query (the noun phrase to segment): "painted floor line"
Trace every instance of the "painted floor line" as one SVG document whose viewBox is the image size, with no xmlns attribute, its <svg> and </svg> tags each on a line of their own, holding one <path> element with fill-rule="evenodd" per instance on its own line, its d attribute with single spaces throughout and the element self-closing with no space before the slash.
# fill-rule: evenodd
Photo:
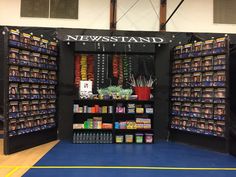
<svg viewBox="0 0 236 177">
<path fill-rule="evenodd" d="M 19 167 L 16 167 L 10 171 L 5 177 L 9 177 L 13 175 L 16 171 L 20 169 Z"/>
<path fill-rule="evenodd" d="M 0 166 L 0 168 L 15 168 L 11 171 L 25 168 L 32 169 L 132 169 L 149 170 L 173 170 L 198 171 L 236 171 L 236 168 L 201 168 L 183 167 L 164 167 L 146 166 Z"/>
</svg>

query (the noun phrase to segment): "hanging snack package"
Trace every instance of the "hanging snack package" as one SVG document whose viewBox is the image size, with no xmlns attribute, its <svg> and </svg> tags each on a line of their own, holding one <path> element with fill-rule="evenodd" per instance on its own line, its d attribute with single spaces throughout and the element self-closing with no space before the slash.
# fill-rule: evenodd
<svg viewBox="0 0 236 177">
<path fill-rule="evenodd" d="M 33 84 L 32 83 L 30 90 L 31 95 L 31 99 L 40 99 L 39 89 L 39 85 Z"/>
<path fill-rule="evenodd" d="M 180 101 L 181 97 L 180 99 L 181 95 L 181 88 L 174 88 L 172 91 L 172 95 L 171 100 L 174 101 Z"/>
<path fill-rule="evenodd" d="M 19 62 L 19 54 L 20 50 L 15 48 L 9 48 L 9 58 L 8 56 L 9 60 L 9 63 L 12 64 L 18 64 Z"/>
<path fill-rule="evenodd" d="M 133 135 L 131 134 L 126 134 L 125 137 L 125 143 L 133 143 Z"/>
<path fill-rule="evenodd" d="M 223 38 L 217 38 L 214 43 L 213 50 L 213 54 L 217 54 L 226 52 L 226 40 L 227 42 L 226 37 L 221 37 Z"/>
<path fill-rule="evenodd" d="M 213 74 L 215 73 L 211 72 L 205 72 L 207 73 L 203 73 L 202 80 L 202 86 L 206 86 L 205 87 L 209 86 L 213 86 Z"/>
<path fill-rule="evenodd" d="M 31 53 L 30 60 L 30 66 L 37 67 L 39 66 L 40 58 L 40 56 L 41 58 L 40 53 Z"/>
<path fill-rule="evenodd" d="M 19 29 L 11 29 L 9 32 L 9 41 L 10 45 L 18 46 L 19 45 L 18 41 L 20 41 L 20 34 Z"/>
<path fill-rule="evenodd" d="M 172 106 L 172 115 L 180 115 L 181 113 L 181 102 L 174 102 Z"/>
<path fill-rule="evenodd" d="M 36 68 L 32 68 L 34 69 L 31 69 L 31 71 L 30 75 L 31 73 L 30 78 L 30 82 L 35 83 L 40 83 L 40 79 L 39 81 L 40 77 L 40 70 Z"/>
<path fill-rule="evenodd" d="M 202 73 L 198 72 L 194 73 L 192 75 L 192 81 L 191 86 L 194 87 L 198 87 L 202 86 Z"/>
<path fill-rule="evenodd" d="M 198 120 L 195 118 L 191 118 L 190 120 L 190 124 L 189 131 L 194 132 L 198 131 L 197 130 L 197 124 Z"/>
<path fill-rule="evenodd" d="M 192 78 L 191 74 L 183 74 L 182 77 L 181 87 L 190 87 L 191 85 L 191 80 Z"/>
<path fill-rule="evenodd" d="M 56 75 L 56 71 L 50 71 L 48 77 L 50 85 L 51 84 L 56 84 L 57 82 L 56 83 L 57 78 Z"/>
<path fill-rule="evenodd" d="M 192 55 L 193 57 L 197 57 L 202 55 L 202 50 L 203 42 L 201 41 L 197 42 L 194 42 L 193 46 L 193 50 Z"/>
<path fill-rule="evenodd" d="M 181 101 L 190 101 L 191 93 L 191 89 L 189 88 L 183 88 L 181 94 L 180 102 Z"/>
<path fill-rule="evenodd" d="M 41 100 L 39 103 L 39 110 L 40 114 L 47 114 L 47 101 L 45 100 Z"/>
<path fill-rule="evenodd" d="M 205 55 L 211 55 L 213 51 L 213 46 L 214 40 L 206 40 L 203 45 L 203 49 L 202 54 Z"/>
<path fill-rule="evenodd" d="M 41 116 L 38 115 L 38 117 L 37 115 L 34 121 L 34 129 L 33 127 L 34 131 L 39 131 L 40 130 L 41 120 Z"/>
<path fill-rule="evenodd" d="M 225 105 L 223 104 L 218 104 L 214 106 L 214 119 L 217 120 L 225 120 Z"/>
<path fill-rule="evenodd" d="M 19 99 L 19 94 L 18 83 L 10 83 L 9 86 L 9 100 L 18 99 Z"/>
<path fill-rule="evenodd" d="M 212 119 L 213 117 L 213 104 L 205 104 L 203 105 L 202 106 L 202 118 L 207 119 Z"/>
<path fill-rule="evenodd" d="M 20 58 L 19 63 L 20 65 L 25 66 L 30 66 L 30 52 L 25 50 L 21 50 L 19 56 L 19 60 Z"/>
<path fill-rule="evenodd" d="M 31 116 L 34 116 L 39 114 L 39 100 L 32 100 L 30 106 L 31 104 Z"/>
<path fill-rule="evenodd" d="M 217 88 L 216 90 L 215 88 L 214 99 L 214 103 L 225 103 L 226 95 L 226 88 Z"/>
<path fill-rule="evenodd" d="M 213 102 L 214 94 L 214 89 L 212 88 L 205 88 L 203 89 L 202 98 L 202 102 L 207 103 L 212 103 Z"/>
<path fill-rule="evenodd" d="M 25 118 L 20 118 L 17 123 L 17 135 L 21 135 L 26 133 L 25 130 L 26 127 L 25 122 L 26 122 Z"/>
<path fill-rule="evenodd" d="M 188 43 L 190 44 L 185 44 L 183 47 L 182 54 L 182 58 L 184 58 L 191 57 L 192 49 L 192 43 Z"/>
<path fill-rule="evenodd" d="M 57 70 L 57 66 L 56 59 L 57 61 L 56 57 L 50 56 L 48 65 L 48 69 L 50 69 Z"/>
<path fill-rule="evenodd" d="M 173 74 L 172 85 L 174 87 L 180 87 L 181 85 L 181 74 L 175 74 L 174 76 Z"/>
<path fill-rule="evenodd" d="M 43 53 L 47 53 L 50 54 L 49 49 L 48 51 L 48 47 L 49 41 L 45 39 L 41 39 L 40 44 L 41 50 Z"/>
<path fill-rule="evenodd" d="M 52 51 L 50 52 L 54 52 L 54 53 L 50 53 L 52 54 L 56 55 L 55 54 L 55 51 L 57 54 L 58 50 L 58 46 L 57 42 L 53 41 L 50 41 L 49 44 L 48 48 L 50 48 L 48 49 Z"/>
<path fill-rule="evenodd" d="M 30 76 L 31 72 L 30 74 L 30 68 L 26 67 L 22 67 L 21 69 L 20 67 L 20 72 L 21 82 L 28 82 L 26 83 L 30 82 Z"/>
<path fill-rule="evenodd" d="M 19 71 L 19 67 L 17 66 L 10 66 L 9 69 L 9 81 L 20 82 L 20 78 L 19 75 L 20 77 Z"/>
<path fill-rule="evenodd" d="M 210 135 L 214 135 L 215 127 L 214 121 L 213 120 L 209 120 L 207 121 L 208 129 L 207 128 L 206 133 Z"/>
<path fill-rule="evenodd" d="M 46 111 L 50 114 L 51 113 L 55 113 L 56 111 L 56 100 L 49 100 L 48 102 L 47 109 L 48 107 L 48 111 Z"/>
<path fill-rule="evenodd" d="M 226 85 L 226 72 L 224 71 L 219 71 L 215 73 L 214 76 L 214 81 L 213 86 L 220 86 L 221 87 Z"/>
<path fill-rule="evenodd" d="M 183 46 L 181 45 L 177 46 L 174 48 L 174 59 L 177 59 L 182 58 L 182 54 Z"/>
<path fill-rule="evenodd" d="M 9 118 L 16 118 L 20 116 L 19 113 L 19 102 L 17 101 L 10 101 L 9 104 Z"/>
<path fill-rule="evenodd" d="M 183 117 L 181 120 L 180 126 L 181 125 L 180 129 L 182 130 L 186 130 L 187 129 L 187 125 L 188 119 L 189 118 Z"/>
<path fill-rule="evenodd" d="M 201 116 L 201 104 L 199 103 L 194 103 L 191 108 L 191 112 L 190 112 L 189 116 L 195 118 L 200 118 Z"/>
<path fill-rule="evenodd" d="M 222 70 L 226 69 L 226 55 L 218 55 L 214 57 L 214 70 Z"/>
<path fill-rule="evenodd" d="M 31 49 L 31 35 L 26 33 L 20 33 L 20 39 L 21 45 L 20 43 L 21 47 L 22 47 L 26 49 Z"/>
<path fill-rule="evenodd" d="M 200 120 L 199 122 L 198 120 L 198 126 L 197 133 L 205 134 L 205 130 L 207 130 L 207 125 L 205 120 L 201 119 Z"/>
<path fill-rule="evenodd" d="M 52 85 L 48 86 L 48 94 L 47 98 L 50 99 L 55 99 L 56 97 L 55 85 Z"/>
<path fill-rule="evenodd" d="M 191 102 L 201 102 L 202 100 L 201 101 L 202 97 L 202 89 L 200 88 L 193 88 L 191 91 L 191 99 L 190 97 Z"/>
<path fill-rule="evenodd" d="M 225 135 L 224 136 L 225 128 L 225 122 L 223 121 L 217 121 L 215 127 L 216 125 L 216 135 L 220 137 L 224 137 Z"/>
<path fill-rule="evenodd" d="M 213 70 L 213 56 L 207 56 L 203 58 L 202 63 L 202 70 L 205 71 Z"/>
<path fill-rule="evenodd" d="M 30 99 L 30 88 L 29 84 L 21 84 L 19 85 L 20 97 L 22 99 Z"/>
<path fill-rule="evenodd" d="M 32 36 L 31 41 L 31 45 L 33 50 L 37 51 L 40 46 L 40 44 L 41 38 L 36 36 Z"/>
<path fill-rule="evenodd" d="M 30 104 L 29 103 L 31 102 L 27 101 L 21 101 L 19 107 L 20 111 L 20 115 L 21 117 L 30 116 L 31 114 Z"/>
<path fill-rule="evenodd" d="M 46 85 L 41 85 L 40 88 L 40 95 L 41 99 L 47 99 L 48 91 L 48 86 Z"/>
<path fill-rule="evenodd" d="M 183 72 L 187 72 L 191 71 L 191 59 L 186 59 L 184 60 L 183 60 L 182 65 L 181 69 L 182 67 L 181 71 Z"/>
<path fill-rule="evenodd" d="M 41 63 L 40 67 L 43 68 L 47 68 L 47 65 L 49 61 L 49 56 L 47 55 L 41 55 Z"/>
<path fill-rule="evenodd" d="M 9 120 L 9 136 L 11 137 L 17 135 L 17 130 L 16 132 L 17 128 L 17 120 L 16 119 L 13 119 Z"/>
<path fill-rule="evenodd" d="M 181 116 L 188 117 L 190 114 L 191 107 L 191 103 L 183 103 L 181 109 Z"/>
<path fill-rule="evenodd" d="M 41 70 L 41 83 L 48 84 L 50 83 L 48 70 Z"/>
<path fill-rule="evenodd" d="M 181 73 L 181 68 L 182 64 L 181 60 L 177 60 L 173 62 L 172 73 Z"/>
<path fill-rule="evenodd" d="M 171 127 L 171 128 L 178 129 L 179 127 L 180 118 L 178 116 L 174 116 L 173 118 L 172 116 Z"/>
<path fill-rule="evenodd" d="M 202 69 L 202 65 L 201 64 L 202 58 L 198 57 L 200 58 L 196 58 L 192 59 L 191 67 L 191 71 L 201 71 Z"/>
</svg>

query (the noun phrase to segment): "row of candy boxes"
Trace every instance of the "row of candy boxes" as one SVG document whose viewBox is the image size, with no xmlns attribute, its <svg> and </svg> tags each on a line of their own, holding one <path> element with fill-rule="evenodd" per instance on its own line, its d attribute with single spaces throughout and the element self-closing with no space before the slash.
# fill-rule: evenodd
<svg viewBox="0 0 236 177">
<path fill-rule="evenodd" d="M 219 131 L 215 131 L 210 129 L 212 128 L 208 129 L 195 127 L 191 127 L 180 125 L 172 124 L 171 127 L 172 129 L 176 129 L 180 130 L 185 131 L 196 133 L 208 135 L 220 137 L 224 137 L 225 136 L 224 133 L 224 129 Z"/>
<path fill-rule="evenodd" d="M 224 114 L 220 115 L 215 110 L 213 113 L 213 110 L 199 110 L 199 112 L 192 112 L 196 110 L 191 109 L 190 111 L 190 109 L 187 111 L 179 111 L 173 110 L 171 114 L 173 115 L 171 116 L 180 116 L 184 117 L 197 118 L 206 119 L 221 120 L 225 120 L 225 116 Z"/>
<path fill-rule="evenodd" d="M 9 81 L 12 82 L 17 82 L 28 83 L 32 83 L 47 84 L 56 85 L 57 83 L 57 81 L 56 80 L 46 79 L 35 78 L 27 77 L 23 77 L 9 76 Z"/>
<path fill-rule="evenodd" d="M 10 108 L 9 113 L 9 117 L 10 119 L 13 118 L 18 118 L 30 116 L 42 115 L 47 114 L 51 114 L 56 112 L 56 108 L 46 109 L 39 109 L 38 110 L 39 106 L 35 106 L 37 110 L 27 110 L 27 108 L 24 109 L 27 111 L 23 111 L 23 110 L 20 112 L 19 113 L 16 107 L 15 109 L 17 110 L 13 110 L 13 108 Z M 10 112 L 11 111 L 16 111 L 14 112 Z"/>
<path fill-rule="evenodd" d="M 194 102 L 192 103 L 196 102 L 209 103 L 225 103 L 225 98 L 217 98 L 201 97 L 198 98 L 194 97 L 173 97 L 172 96 L 171 101 L 177 101 L 190 102 Z"/>
<path fill-rule="evenodd" d="M 56 63 L 52 62 L 48 63 L 44 62 L 46 63 L 41 63 L 29 61 L 23 60 L 17 60 L 9 58 L 9 64 L 13 64 L 21 66 L 26 66 L 33 67 L 41 69 L 56 70 L 57 70 L 57 66 Z"/>
<path fill-rule="evenodd" d="M 31 50 L 35 52 L 39 52 L 45 54 L 56 56 L 58 55 L 58 52 L 56 50 L 58 49 L 54 48 L 55 47 L 49 49 L 45 48 L 47 46 L 43 47 L 32 45 L 29 43 L 24 43 L 19 41 L 13 40 L 9 40 L 9 44 L 11 47 L 22 48 L 26 50 Z"/>
<path fill-rule="evenodd" d="M 24 123 L 20 123 L 20 125 L 17 124 L 16 126 L 16 130 L 11 130 L 15 128 L 13 126 L 13 128 L 9 130 L 9 135 L 10 137 L 19 135 L 26 134 L 33 132 L 35 132 L 43 130 L 52 128 L 56 126 L 56 124 L 54 123 L 49 123 L 42 125 L 38 126 L 40 125 L 36 125 L 32 127 L 21 128 L 26 126 L 21 125 Z"/>
<path fill-rule="evenodd" d="M 25 99 L 56 99 L 57 95 L 56 97 L 56 94 L 43 94 L 45 95 L 39 94 L 9 94 L 9 100 Z"/>
<path fill-rule="evenodd" d="M 224 81 L 203 81 L 201 82 L 193 81 L 190 79 L 182 79 L 186 82 L 179 82 L 181 81 L 173 82 L 172 83 L 172 87 L 211 87 L 213 86 L 218 87 L 222 87 L 226 86 L 226 82 Z"/>
<path fill-rule="evenodd" d="M 175 54 L 174 57 L 176 59 L 186 58 L 197 57 L 206 56 L 216 54 L 221 54 L 226 52 L 226 48 L 216 48 L 212 49 L 200 51 L 193 52 L 189 51 L 186 53 Z"/>
<path fill-rule="evenodd" d="M 173 66 L 172 73 L 182 73 L 197 72 L 212 71 L 224 70 L 226 69 L 226 65 L 224 64 L 225 65 L 209 66 L 203 66 L 191 67 L 187 67 L 189 68 L 183 67 Z"/>
</svg>

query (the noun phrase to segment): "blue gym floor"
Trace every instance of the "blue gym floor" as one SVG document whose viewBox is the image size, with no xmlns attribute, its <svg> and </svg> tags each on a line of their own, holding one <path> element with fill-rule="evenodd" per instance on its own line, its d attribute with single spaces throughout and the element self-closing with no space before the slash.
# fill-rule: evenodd
<svg viewBox="0 0 236 177">
<path fill-rule="evenodd" d="M 59 177 L 66 177 L 64 176 L 73 177 L 83 176 L 90 177 L 169 177 L 171 176 L 180 177 L 232 177 L 236 176 L 236 169 L 229 171 L 230 170 L 212 169 L 207 170 L 205 169 L 187 169 L 178 169 L 181 168 L 236 168 L 236 157 L 225 154 L 202 149 L 188 145 L 170 142 L 159 142 L 155 144 L 147 145 L 134 145 L 136 144 L 128 145 L 122 144 L 118 145 L 110 144 L 72 144 L 71 142 L 61 141 L 40 160 L 35 166 L 78 166 L 78 169 L 30 169 L 23 177 L 50 177 L 54 176 Z M 175 169 L 143 169 L 141 167 L 178 167 Z M 124 167 L 140 167 L 141 169 L 129 169 Z M 113 167 L 122 169 L 106 169 L 107 166 L 113 168 Z M 90 168 L 86 166 L 94 166 Z"/>
</svg>

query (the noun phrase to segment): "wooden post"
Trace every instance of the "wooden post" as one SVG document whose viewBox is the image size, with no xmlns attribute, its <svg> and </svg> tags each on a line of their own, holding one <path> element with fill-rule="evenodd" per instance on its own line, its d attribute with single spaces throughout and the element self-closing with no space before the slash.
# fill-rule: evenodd
<svg viewBox="0 0 236 177">
<path fill-rule="evenodd" d="M 165 25 L 166 19 L 166 8 L 167 0 L 160 0 L 160 31 L 166 31 L 166 27 L 164 26 L 163 28 L 164 23 Z"/>
<path fill-rule="evenodd" d="M 116 22 L 117 18 L 116 20 L 117 16 L 117 0 L 110 0 L 110 30 L 116 30 Z"/>
</svg>

